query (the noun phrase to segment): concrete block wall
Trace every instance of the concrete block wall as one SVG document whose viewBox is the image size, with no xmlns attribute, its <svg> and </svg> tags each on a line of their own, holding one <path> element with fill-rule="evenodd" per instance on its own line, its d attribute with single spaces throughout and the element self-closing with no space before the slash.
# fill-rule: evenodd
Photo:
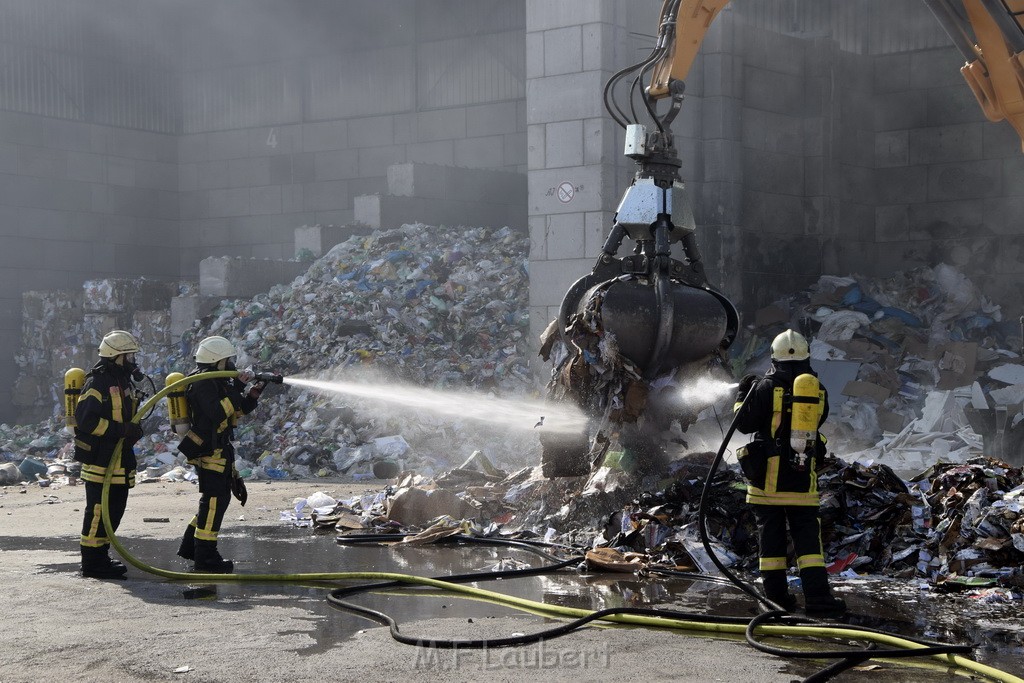
<svg viewBox="0 0 1024 683">
<path fill-rule="evenodd" d="M 355 222 L 370 229 L 395 228 L 407 223 L 423 222 L 429 224 L 502 227 L 506 226 L 525 231 L 527 223 L 526 210 L 527 199 L 525 175 L 517 172 L 411 163 L 392 165 L 387 172 L 387 193 L 357 196 L 354 201 Z"/>
<path fill-rule="evenodd" d="M 21 294 L 30 290 L 80 289 L 84 280 L 109 277 L 178 278 L 177 146 L 173 136 L 0 111 L 0 261 L 0 348 L 10 350 L 0 356 L 0 384 L 12 387 L 17 369 L 12 356 L 19 347 L 22 326 Z M 0 392 L 0 421 L 14 418 L 10 392 Z"/>
<path fill-rule="evenodd" d="M 959 73 L 961 56 L 952 48 L 875 57 L 873 92 L 880 104 L 873 114 L 876 193 L 874 242 L 860 260 L 877 275 L 898 266 L 902 268 L 946 262 L 960 267 L 988 295 L 1004 305 L 1004 314 L 1014 320 L 1024 308 L 1018 280 L 1024 271 L 1024 161 L 1019 137 L 1009 124 L 987 122 Z"/>
<path fill-rule="evenodd" d="M 530 337 L 534 342 L 557 313 L 562 297 L 573 281 L 591 271 L 611 224 L 611 219 L 631 170 L 621 163 L 621 136 L 604 111 L 600 95 L 606 80 L 620 66 L 615 57 L 626 49 L 627 29 L 624 22 L 627 4 L 621 0 L 594 1 L 568 0 L 554 5 L 543 0 L 526 0 L 527 151 L 530 247 Z"/>
<path fill-rule="evenodd" d="M 308 270 L 308 263 L 291 260 L 259 259 L 223 256 L 225 257 L 209 257 L 201 261 L 199 271 L 199 287 L 201 297 L 222 297 L 233 298 L 250 297 L 266 291 L 275 285 L 291 282 L 294 278 Z"/>
<path fill-rule="evenodd" d="M 436 164 L 478 169 L 502 169 L 523 172 L 526 163 L 525 102 L 512 100 L 446 109 L 193 134 L 181 136 L 178 143 L 181 232 L 180 269 L 183 277 L 194 276 L 199 262 L 207 256 L 224 254 L 260 258 L 285 259 L 294 257 L 294 228 L 304 225 L 345 225 L 355 221 L 355 196 L 388 193 L 387 170 L 397 164 Z"/>
</svg>

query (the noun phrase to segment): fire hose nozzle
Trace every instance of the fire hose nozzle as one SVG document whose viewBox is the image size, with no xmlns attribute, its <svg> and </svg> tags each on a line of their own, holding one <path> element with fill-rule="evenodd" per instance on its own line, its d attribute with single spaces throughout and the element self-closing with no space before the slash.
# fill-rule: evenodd
<svg viewBox="0 0 1024 683">
<path fill-rule="evenodd" d="M 282 375 L 270 372 L 259 372 L 254 375 L 255 380 L 267 383 L 271 383 L 282 384 L 284 378 Z"/>
</svg>

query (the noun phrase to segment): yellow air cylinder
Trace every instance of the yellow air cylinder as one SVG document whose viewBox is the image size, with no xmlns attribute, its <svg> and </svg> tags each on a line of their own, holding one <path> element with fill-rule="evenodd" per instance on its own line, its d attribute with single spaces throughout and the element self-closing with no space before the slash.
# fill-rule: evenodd
<svg viewBox="0 0 1024 683">
<path fill-rule="evenodd" d="M 168 410 L 171 428 L 179 435 L 184 435 L 188 430 L 190 426 L 190 420 L 184 388 L 180 388 L 167 394 Z M 176 372 L 168 375 L 165 380 L 165 387 L 170 386 L 186 377 L 181 373 Z"/>
<path fill-rule="evenodd" d="M 791 424 L 791 446 L 796 453 L 803 453 L 815 445 L 817 438 L 817 428 L 820 420 L 822 409 L 820 394 L 820 383 L 816 377 L 808 373 L 800 374 L 794 381 L 793 388 Z"/>
<path fill-rule="evenodd" d="M 65 408 L 65 423 L 68 430 L 72 432 L 77 425 L 75 418 L 75 412 L 87 374 L 81 369 L 76 367 L 70 369 L 65 373 L 64 380 Z"/>
</svg>

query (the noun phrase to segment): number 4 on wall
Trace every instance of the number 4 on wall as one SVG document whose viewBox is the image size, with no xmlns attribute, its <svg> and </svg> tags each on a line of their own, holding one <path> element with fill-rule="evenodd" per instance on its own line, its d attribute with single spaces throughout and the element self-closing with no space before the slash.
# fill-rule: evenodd
<svg viewBox="0 0 1024 683">
<path fill-rule="evenodd" d="M 271 128 L 266 141 L 266 145 L 272 148 L 276 148 L 277 145 L 276 128 Z"/>
</svg>

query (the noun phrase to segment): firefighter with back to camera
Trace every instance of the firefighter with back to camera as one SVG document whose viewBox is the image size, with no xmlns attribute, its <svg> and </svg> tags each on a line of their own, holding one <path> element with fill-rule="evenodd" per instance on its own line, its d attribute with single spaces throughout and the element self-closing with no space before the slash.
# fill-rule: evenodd
<svg viewBox="0 0 1024 683">
<path fill-rule="evenodd" d="M 826 450 L 824 437 L 817 431 L 829 412 L 827 394 L 811 367 L 808 341 L 798 332 L 786 330 L 774 339 L 771 349 L 772 365 L 761 379 L 749 374 L 741 380 L 736 397 L 736 429 L 743 433 L 754 433 L 753 441 L 738 450 L 739 462 L 747 481 L 747 502 L 752 504 L 759 527 L 759 566 L 766 597 L 789 612 L 796 608 L 796 598 L 788 591 L 787 524 L 792 538 L 808 615 L 837 615 L 846 611 L 845 602 L 833 595 L 829 585 L 821 537 L 817 472 L 823 463 Z"/>
<path fill-rule="evenodd" d="M 134 487 L 137 463 L 133 447 L 143 434 L 142 426 L 132 421 L 143 395 L 135 384 L 145 377 L 136 364 L 136 355 L 141 350 L 134 337 L 126 331 L 114 330 L 104 336 L 99 346 L 99 360 L 86 376 L 74 412 L 75 460 L 82 463 L 81 479 L 85 482 L 86 498 L 81 540 L 82 576 L 103 579 L 124 579 L 127 571 L 123 563 L 109 558 L 109 544 L 102 518 L 101 504 L 103 483 L 118 441 L 123 440 L 120 466 L 113 472 L 108 494 L 108 509 L 112 529 L 117 529 L 125 511 L 129 489 Z"/>
<path fill-rule="evenodd" d="M 231 573 L 234 567 L 233 562 L 222 557 L 217 547 L 219 530 L 232 495 L 244 506 L 247 499 L 246 488 L 235 467 L 233 439 L 235 426 L 239 417 L 254 410 L 265 383 L 257 380 L 247 392 L 246 383 L 254 379 L 252 371 L 240 371 L 237 378 L 214 378 L 197 380 L 188 385 L 185 395 L 191 423 L 178 448 L 197 471 L 201 497 L 197 514 L 186 528 L 177 555 L 194 562 L 194 569 L 199 572 L 216 573 Z M 190 375 L 214 371 L 234 371 L 238 352 L 230 341 L 218 335 L 202 339 L 195 353 L 196 368 Z"/>
</svg>

